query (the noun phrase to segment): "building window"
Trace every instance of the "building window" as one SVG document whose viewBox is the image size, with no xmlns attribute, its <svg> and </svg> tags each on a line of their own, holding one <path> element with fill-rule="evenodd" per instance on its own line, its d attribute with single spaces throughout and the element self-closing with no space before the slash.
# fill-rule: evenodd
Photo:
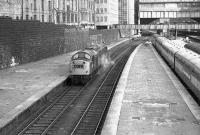
<svg viewBox="0 0 200 135">
<path fill-rule="evenodd" d="M 107 0 L 104 0 L 104 3 L 107 3 Z"/>
<path fill-rule="evenodd" d="M 100 0 L 101 5 L 103 2 L 103 0 Z"/>
<path fill-rule="evenodd" d="M 70 14 L 71 13 L 67 12 L 67 23 L 70 23 Z"/>
<path fill-rule="evenodd" d="M 74 14 L 72 12 L 71 17 L 71 23 L 74 23 Z"/>
<path fill-rule="evenodd" d="M 37 20 L 37 15 L 34 15 L 34 20 Z"/>
<path fill-rule="evenodd" d="M 101 8 L 100 11 L 100 13 L 103 13 L 103 8 Z"/>
<path fill-rule="evenodd" d="M 67 10 L 69 13 L 70 9 L 70 5 L 67 5 Z"/>
<path fill-rule="evenodd" d="M 42 15 L 42 22 L 44 22 L 44 15 Z"/>
<path fill-rule="evenodd" d="M 92 14 L 92 19 L 93 23 L 95 20 L 95 16 L 96 15 Z"/>
<path fill-rule="evenodd" d="M 26 20 L 30 19 L 29 18 L 29 15 L 26 15 Z"/>
<path fill-rule="evenodd" d="M 104 16 L 104 22 L 107 22 L 107 16 Z"/>
<path fill-rule="evenodd" d="M 51 10 L 51 1 L 48 1 L 48 8 L 50 12 Z"/>
<path fill-rule="evenodd" d="M 36 5 L 36 0 L 34 0 L 34 10 L 37 10 Z"/>
<path fill-rule="evenodd" d="M 77 18 L 77 14 L 75 14 L 75 23 L 79 22 L 77 21 L 78 19 Z"/>
<path fill-rule="evenodd" d="M 43 12 L 44 10 L 44 0 L 42 0 L 41 2 L 41 6 Z"/>
<path fill-rule="evenodd" d="M 97 8 L 96 11 L 97 15 L 99 12 L 99 8 Z"/>
<path fill-rule="evenodd" d="M 52 22 L 52 18 L 50 14 L 49 17 L 49 22 Z"/>
<path fill-rule="evenodd" d="M 63 23 L 67 22 L 66 21 L 66 15 L 67 14 L 63 13 Z"/>
<path fill-rule="evenodd" d="M 96 22 L 99 22 L 99 17 L 97 17 L 96 20 Z"/>
<path fill-rule="evenodd" d="M 65 0 L 63 0 L 63 11 L 65 11 Z"/>
<path fill-rule="evenodd" d="M 56 18 L 58 25 L 60 22 L 60 17 L 59 13 L 57 13 Z"/>
<path fill-rule="evenodd" d="M 104 8 L 104 13 L 107 13 L 107 8 Z"/>
<path fill-rule="evenodd" d="M 99 4 L 99 0 L 96 0 L 96 3 Z"/>
<path fill-rule="evenodd" d="M 103 18 L 102 16 L 100 22 L 103 22 Z"/>
</svg>

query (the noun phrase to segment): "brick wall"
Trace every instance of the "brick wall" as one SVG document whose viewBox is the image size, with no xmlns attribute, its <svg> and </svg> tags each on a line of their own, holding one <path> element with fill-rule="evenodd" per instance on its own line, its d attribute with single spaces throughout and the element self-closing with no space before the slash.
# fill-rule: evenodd
<svg viewBox="0 0 200 135">
<path fill-rule="evenodd" d="M 11 29 L 11 19 L 9 19 L 1 20 L 1 17 L 0 20 L 0 68 L 4 68 L 8 66 L 9 64 L 10 66 L 10 59 L 12 54 L 11 53 L 11 49 L 12 41 L 10 39 L 11 31 L 10 33 Z"/>
<path fill-rule="evenodd" d="M 92 35 L 102 35 L 102 39 L 106 44 L 110 44 L 110 43 L 119 39 L 120 35 L 119 34 L 119 30 L 117 29 L 107 29 L 105 30 L 90 30 L 89 33 L 90 37 Z M 98 36 L 97 39 L 98 41 Z"/>
<path fill-rule="evenodd" d="M 52 23 L 43 23 L 36 21 L 27 21 L 13 20 L 10 18 L 0 17 L 0 69 L 6 68 L 10 66 L 11 62 L 11 58 L 14 57 L 16 63 L 22 64 L 35 61 L 46 58 L 54 56 L 75 50 L 79 49 L 84 48 L 90 43 L 90 35 L 102 35 L 102 40 L 109 44 L 110 42 L 119 38 L 119 34 L 118 30 L 78 30 L 74 28 L 68 26 L 60 25 L 56 25 Z"/>
<path fill-rule="evenodd" d="M 11 63 L 11 58 L 14 57 L 16 63 L 22 64 L 39 60 L 45 58 L 64 53 L 63 52 L 65 38 L 64 40 L 64 29 L 68 27 L 64 26 L 56 26 L 55 24 L 49 23 L 41 23 L 37 21 L 25 21 L 13 20 L 9 18 L 2 18 L 1 16 L 0 21 L 0 69 L 8 67 Z"/>
</svg>

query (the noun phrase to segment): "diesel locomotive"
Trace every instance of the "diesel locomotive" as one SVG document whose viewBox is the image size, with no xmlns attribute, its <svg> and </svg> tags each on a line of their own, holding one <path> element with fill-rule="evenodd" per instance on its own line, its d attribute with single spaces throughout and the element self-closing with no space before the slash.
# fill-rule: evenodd
<svg viewBox="0 0 200 135">
<path fill-rule="evenodd" d="M 92 78 L 93 75 L 97 73 L 100 68 L 104 63 L 104 60 L 109 56 L 107 46 L 104 44 L 93 44 L 88 47 L 82 50 L 77 51 L 71 58 L 69 70 L 70 76 L 69 74 L 69 79 L 72 84 L 82 83 L 83 84 L 87 83 L 88 80 Z"/>
</svg>

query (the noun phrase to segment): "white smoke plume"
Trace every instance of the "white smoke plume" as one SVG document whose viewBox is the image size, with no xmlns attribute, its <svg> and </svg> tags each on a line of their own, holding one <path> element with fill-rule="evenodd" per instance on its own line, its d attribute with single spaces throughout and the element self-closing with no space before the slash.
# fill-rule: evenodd
<svg viewBox="0 0 200 135">
<path fill-rule="evenodd" d="M 103 70 L 105 70 L 110 66 L 114 64 L 114 61 L 112 61 L 109 55 L 104 55 L 101 57 L 101 61 Z"/>
</svg>

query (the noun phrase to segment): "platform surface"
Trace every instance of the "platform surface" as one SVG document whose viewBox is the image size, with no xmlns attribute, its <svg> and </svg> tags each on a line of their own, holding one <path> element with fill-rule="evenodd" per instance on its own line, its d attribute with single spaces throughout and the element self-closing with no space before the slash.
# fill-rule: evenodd
<svg viewBox="0 0 200 135">
<path fill-rule="evenodd" d="M 39 61 L 13 67 L 9 69 L 1 70 L 0 71 L 0 128 L 4 127 L 6 124 L 10 122 L 15 118 L 21 113 L 28 108 L 38 100 L 42 97 L 48 93 L 55 87 L 61 83 L 68 77 L 69 65 L 68 66 L 71 56 L 74 52 L 73 52 L 65 54 L 45 59 Z M 110 49 L 119 44 L 128 40 L 129 39 L 121 39 L 117 42 L 114 42 L 107 47 Z"/>
<path fill-rule="evenodd" d="M 200 135 L 200 121 L 199 117 L 200 111 L 199 106 L 193 101 L 189 95 L 186 90 L 177 78 L 171 71 L 165 63 L 157 53 L 151 45 L 140 45 L 132 54 L 129 59 L 125 67 L 118 84 L 105 122 L 103 128 L 101 135 Z M 187 99 L 190 98 L 191 100 Z"/>
</svg>

